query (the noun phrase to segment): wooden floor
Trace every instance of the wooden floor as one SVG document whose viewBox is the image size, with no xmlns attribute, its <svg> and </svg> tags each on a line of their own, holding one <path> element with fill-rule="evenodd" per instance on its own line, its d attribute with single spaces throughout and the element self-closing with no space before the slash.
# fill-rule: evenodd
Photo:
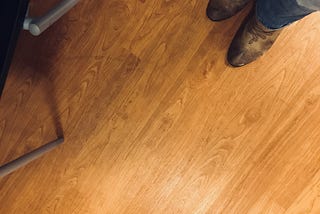
<svg viewBox="0 0 320 214">
<path fill-rule="evenodd" d="M 79 5 L 40 37 L 33 37 L 24 32 L 21 36 L 0 105 L 0 165 L 5 163 L 54 139 L 63 133 L 67 141 L 59 148 L 20 170 L 0 180 L 0 214 L 55 213 L 59 214 L 82 213 L 98 214 L 115 213 L 320 213 L 320 14 L 314 14 L 286 29 L 275 45 L 263 58 L 245 67 L 235 69 L 228 66 L 225 61 L 225 55 L 230 41 L 249 8 L 231 19 L 218 23 L 210 22 L 205 16 L 206 0 L 152 0 L 83 0 Z M 35 14 L 49 7 L 49 5 L 31 6 Z"/>
</svg>

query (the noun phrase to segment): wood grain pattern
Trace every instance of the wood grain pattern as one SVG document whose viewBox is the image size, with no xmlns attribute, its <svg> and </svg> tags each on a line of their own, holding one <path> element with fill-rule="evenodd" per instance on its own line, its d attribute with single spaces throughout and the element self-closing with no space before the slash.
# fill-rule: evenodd
<svg viewBox="0 0 320 214">
<path fill-rule="evenodd" d="M 231 68 L 225 62 L 225 56 L 229 43 L 249 8 L 229 20 L 217 23 L 210 22 L 205 16 L 206 1 L 162 0 L 147 1 L 141 0 L 85 0 L 39 38 L 22 33 L 0 105 L 0 163 L 5 163 L 37 147 L 63 133 L 67 141 L 60 148 L 0 181 L 0 213 L 207 213 L 320 213 L 319 187 L 320 171 L 320 105 L 320 37 L 319 14 L 313 14 L 300 22 L 292 25 L 284 31 L 275 45 L 262 59 L 242 68 Z M 50 1 L 45 4 L 31 6 L 33 13 L 38 14 L 56 1 Z"/>
</svg>

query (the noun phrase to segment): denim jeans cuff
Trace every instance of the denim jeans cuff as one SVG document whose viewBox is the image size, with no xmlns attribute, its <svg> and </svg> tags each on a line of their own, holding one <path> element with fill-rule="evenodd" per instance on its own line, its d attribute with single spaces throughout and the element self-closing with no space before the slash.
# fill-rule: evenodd
<svg viewBox="0 0 320 214">
<path fill-rule="evenodd" d="M 284 27 L 298 20 L 299 20 L 315 11 L 301 6 L 294 0 L 257 0 L 256 7 L 255 5 L 256 15 L 257 19 L 267 28 L 272 30 L 276 30 Z"/>
</svg>

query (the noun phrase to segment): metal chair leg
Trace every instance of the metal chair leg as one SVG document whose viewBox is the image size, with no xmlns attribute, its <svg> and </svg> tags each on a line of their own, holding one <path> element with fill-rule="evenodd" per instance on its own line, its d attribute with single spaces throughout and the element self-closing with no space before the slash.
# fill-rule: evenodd
<svg viewBox="0 0 320 214">
<path fill-rule="evenodd" d="M 27 16 L 24 22 L 23 27 L 24 30 L 28 30 L 32 35 L 37 36 L 39 35 L 54 23 L 71 9 L 81 0 L 62 0 L 61 2 L 57 4 L 54 8 L 49 11 L 44 15 L 38 18 L 34 18 L 30 17 Z"/>
<path fill-rule="evenodd" d="M 2 166 L 0 166 L 0 178 L 1 178 L 9 174 L 26 165 L 32 161 L 40 157 L 46 153 L 52 150 L 62 143 L 63 143 L 64 139 L 65 138 L 60 138 L 47 144 L 42 146 L 41 147 L 14 160 Z"/>
</svg>

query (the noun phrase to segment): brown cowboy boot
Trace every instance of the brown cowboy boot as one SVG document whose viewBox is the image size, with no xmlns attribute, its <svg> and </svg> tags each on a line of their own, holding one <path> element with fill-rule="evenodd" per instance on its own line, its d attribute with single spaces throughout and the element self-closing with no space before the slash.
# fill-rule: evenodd
<svg viewBox="0 0 320 214">
<path fill-rule="evenodd" d="M 273 30 L 266 28 L 263 24 L 259 22 L 253 10 L 246 18 L 237 32 L 231 44 L 227 55 L 227 59 L 229 63 L 233 66 L 238 67 L 245 65 L 255 60 L 264 54 L 268 50 L 270 49 L 273 44 L 280 34 L 281 30 Z"/>
<path fill-rule="evenodd" d="M 234 15 L 239 11 L 245 7 L 245 5 L 251 0 L 210 0 L 208 4 L 207 11 L 207 17 L 213 21 L 220 21 L 228 18 Z"/>
</svg>

